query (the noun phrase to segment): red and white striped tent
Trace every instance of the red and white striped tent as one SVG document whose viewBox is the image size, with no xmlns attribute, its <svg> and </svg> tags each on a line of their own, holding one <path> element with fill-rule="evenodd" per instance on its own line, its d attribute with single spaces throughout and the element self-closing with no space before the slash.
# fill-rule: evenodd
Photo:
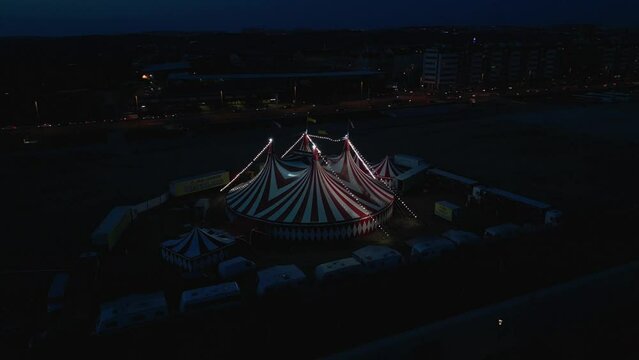
<svg viewBox="0 0 639 360">
<path fill-rule="evenodd" d="M 162 256 L 169 263 L 174 264 L 188 271 L 201 270 L 215 265 L 223 259 L 225 255 L 225 249 L 235 242 L 235 238 L 229 234 L 221 230 L 213 229 L 203 229 L 195 226 L 192 230 L 175 239 L 163 242 L 161 246 Z"/>
<path fill-rule="evenodd" d="M 302 135 L 302 140 L 300 145 L 299 150 L 307 152 L 313 152 L 313 150 L 310 138 L 307 132 L 304 132 L 303 137 Z"/>
<path fill-rule="evenodd" d="M 374 230 L 392 215 L 394 197 L 390 194 L 377 194 L 373 197 L 369 190 L 363 188 L 361 194 L 356 192 L 344 181 L 322 166 L 318 150 L 313 148 L 313 160 L 310 165 L 282 160 L 273 155 L 269 144 L 268 157 L 264 167 L 257 176 L 247 183 L 237 186 L 227 194 L 226 200 L 229 213 L 239 218 L 250 221 L 274 238 L 290 240 L 323 240 L 344 239 L 365 234 Z"/>
<path fill-rule="evenodd" d="M 374 202 L 379 205 L 391 203 L 394 201 L 394 196 L 385 185 L 379 182 L 375 177 L 374 172 L 365 165 L 363 160 L 354 155 L 354 149 L 347 135 L 344 139 L 344 145 L 343 152 L 337 157 L 329 159 L 327 165 L 328 169 L 334 171 L 337 175 L 354 194 L 363 201 L 370 202 Z"/>
<path fill-rule="evenodd" d="M 395 164 L 390 156 L 386 156 L 378 163 L 373 165 L 371 169 L 375 175 L 379 178 L 384 179 L 391 179 L 395 178 L 403 172 Z"/>
</svg>

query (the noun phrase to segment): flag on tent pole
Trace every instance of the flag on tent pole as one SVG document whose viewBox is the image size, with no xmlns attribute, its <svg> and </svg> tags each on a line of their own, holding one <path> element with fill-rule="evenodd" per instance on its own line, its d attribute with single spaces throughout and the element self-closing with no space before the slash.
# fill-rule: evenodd
<svg viewBox="0 0 639 360">
<path fill-rule="evenodd" d="M 307 122 L 313 123 L 317 123 L 317 120 L 316 119 L 309 116 L 307 116 Z"/>
<path fill-rule="evenodd" d="M 323 130 L 321 130 L 321 129 L 316 132 L 320 135 L 328 136 L 330 134 L 327 131 Z"/>
<path fill-rule="evenodd" d="M 355 127 L 353 122 L 351 122 L 353 121 L 349 119 L 349 121 L 350 127 L 354 129 Z"/>
</svg>

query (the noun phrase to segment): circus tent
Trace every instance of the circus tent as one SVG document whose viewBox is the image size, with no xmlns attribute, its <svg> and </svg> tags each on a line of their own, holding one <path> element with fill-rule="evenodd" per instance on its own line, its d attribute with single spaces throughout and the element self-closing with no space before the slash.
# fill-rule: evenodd
<svg viewBox="0 0 639 360">
<path fill-rule="evenodd" d="M 374 174 L 358 157 L 353 156 L 354 150 L 348 136 L 343 139 L 344 147 L 343 152 L 337 157 L 329 159 L 327 166 L 330 170 L 334 171 L 337 175 L 356 196 L 366 202 L 373 202 L 379 205 L 391 203 L 394 199 L 394 195 L 385 186 L 375 179 Z"/>
<path fill-rule="evenodd" d="M 309 136 L 306 131 L 302 136 L 302 140 L 300 144 L 299 150 L 307 152 L 313 152 L 313 147 L 312 149 L 311 141 Z"/>
<path fill-rule="evenodd" d="M 215 229 L 203 229 L 195 226 L 192 230 L 182 235 L 176 239 L 166 241 L 161 244 L 162 257 L 168 262 L 176 265 L 188 271 L 201 270 L 216 264 L 224 258 L 226 248 L 235 242 L 235 238 L 229 234 L 223 231 Z"/>
<path fill-rule="evenodd" d="M 341 179 L 322 165 L 318 149 L 312 147 L 313 159 L 310 165 L 279 159 L 272 154 L 272 147 L 269 143 L 266 164 L 257 176 L 247 183 L 237 186 L 228 193 L 226 200 L 229 213 L 235 217 L 254 222 L 275 238 L 295 240 L 322 240 L 350 238 L 370 232 L 392 215 L 394 196 L 388 192 L 384 193 L 371 184 L 375 180 L 369 177 L 370 182 L 363 180 L 367 176 L 352 169 L 341 168 L 353 177 L 346 179 Z M 352 157 L 347 155 L 342 166 L 352 167 Z M 304 136 L 305 140 L 312 144 L 309 136 Z"/>
<path fill-rule="evenodd" d="M 384 182 L 387 186 L 392 187 L 393 185 L 393 179 L 396 179 L 399 175 L 403 173 L 399 168 L 394 162 L 390 156 L 385 156 L 379 163 L 372 165 L 371 170 L 380 181 Z"/>
</svg>

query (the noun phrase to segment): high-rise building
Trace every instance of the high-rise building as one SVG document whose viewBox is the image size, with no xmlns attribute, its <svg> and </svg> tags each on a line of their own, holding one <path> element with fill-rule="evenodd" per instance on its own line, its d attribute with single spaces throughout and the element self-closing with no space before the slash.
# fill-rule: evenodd
<svg viewBox="0 0 639 360">
<path fill-rule="evenodd" d="M 459 62 L 459 54 L 457 51 L 443 47 L 429 48 L 424 52 L 423 61 L 422 83 L 432 89 L 444 90 L 453 88 L 458 84 Z"/>
<path fill-rule="evenodd" d="M 468 82 L 470 86 L 477 85 L 483 83 L 484 77 L 484 56 L 482 52 L 475 50 L 469 56 L 469 61 Z"/>
</svg>

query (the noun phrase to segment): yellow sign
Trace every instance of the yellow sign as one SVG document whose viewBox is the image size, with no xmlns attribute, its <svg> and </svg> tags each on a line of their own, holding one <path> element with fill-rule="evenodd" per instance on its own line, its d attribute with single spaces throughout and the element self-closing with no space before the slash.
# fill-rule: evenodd
<svg viewBox="0 0 639 360">
<path fill-rule="evenodd" d="M 446 203 L 440 202 L 436 202 L 435 205 L 435 212 L 434 210 L 435 215 L 444 219 L 450 222 L 453 222 L 454 220 L 456 209 L 455 209 L 451 207 Z"/>
<path fill-rule="evenodd" d="M 216 172 L 189 178 L 173 181 L 170 185 L 170 191 L 171 195 L 177 197 L 222 186 L 226 185 L 229 181 L 229 171 L 218 171 Z"/>
</svg>

